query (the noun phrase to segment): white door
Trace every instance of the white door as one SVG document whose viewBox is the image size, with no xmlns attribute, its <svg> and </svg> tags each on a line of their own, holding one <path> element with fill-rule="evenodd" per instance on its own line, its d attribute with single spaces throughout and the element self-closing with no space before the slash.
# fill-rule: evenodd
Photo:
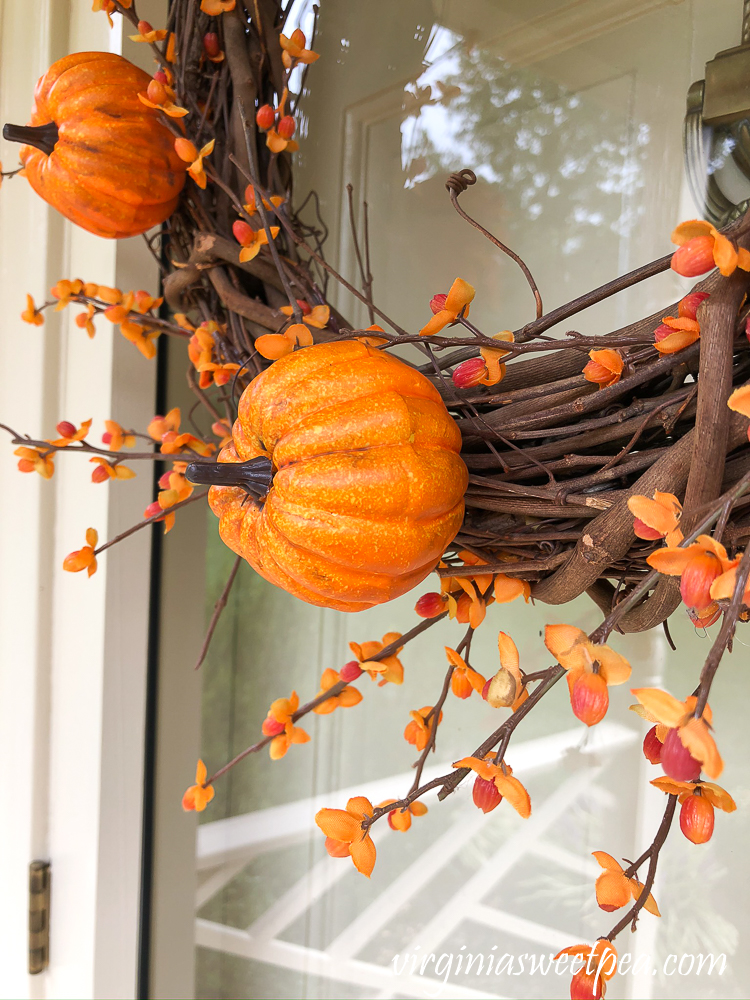
<svg viewBox="0 0 750 1000">
<path fill-rule="evenodd" d="M 517 269 L 453 213 L 444 185 L 448 172 L 470 166 L 481 180 L 463 196 L 463 206 L 525 259 L 537 277 L 547 310 L 666 251 L 672 226 L 695 213 L 683 184 L 681 127 L 687 89 L 716 51 L 739 42 L 742 4 L 653 0 L 494 0 L 381 0 L 377 5 L 324 0 L 315 47 L 322 57 L 309 71 L 295 183 L 297 204 L 314 187 L 329 234 L 325 253 L 354 284 L 357 279 L 344 186 L 353 183 L 356 205 L 368 201 L 375 301 L 408 330 L 418 330 L 429 316 L 429 299 L 460 275 L 478 288 L 471 315 L 487 333 L 516 328 L 533 316 L 531 295 Z M 304 721 L 313 741 L 274 763 L 263 753 L 248 758 L 220 783 L 197 831 L 194 996 L 414 997 L 433 995 L 444 978 L 443 996 L 567 996 L 568 979 L 535 972 L 495 975 L 457 971 L 458 955 L 543 955 L 607 932 L 617 919 L 595 906 L 593 849 L 633 858 L 651 842 L 664 804 L 640 748 L 644 727 L 628 712 L 629 691 L 616 689 L 607 721 L 589 735 L 573 720 L 564 690 L 555 691 L 517 732 L 507 758 L 528 782 L 535 810 L 526 824 L 504 807 L 485 817 L 472 804 L 469 784 L 441 804 L 427 797 L 430 812 L 403 835 L 377 825 L 378 860 L 371 882 L 327 855 L 312 817 L 321 804 L 342 808 L 350 794 L 364 794 L 375 802 L 405 794 L 415 751 L 401 737 L 411 709 L 434 703 L 445 671 L 443 646 L 459 642 L 462 626 L 446 621 L 404 651 L 404 686 L 362 684 L 364 703 L 352 709 Z M 413 602 L 430 584 L 385 607 L 354 616 L 313 609 L 272 588 L 243 566 L 202 675 L 202 754 L 211 771 L 257 739 L 270 701 L 297 689 L 303 700 L 317 691 L 320 672 L 350 660 L 348 645 L 414 625 Z M 711 843 L 693 848 L 674 830 L 654 890 L 665 917 L 642 916 L 637 936 L 622 935 L 617 946 L 652 963 L 610 984 L 613 996 L 736 996 L 750 984 L 750 957 L 737 946 L 748 920 L 743 855 L 733 848 L 748 834 L 747 815 L 720 818 Z M 570 607 L 494 605 L 473 643 L 472 662 L 489 676 L 496 668 L 498 628 L 513 634 L 528 672 L 549 665 L 539 635 L 545 623 L 565 621 L 591 630 L 600 616 L 583 598 Z M 696 678 L 708 644 L 679 613 L 672 629 L 679 652 L 670 652 L 661 634 L 615 637 L 612 644 L 634 663 L 634 681 L 682 691 Z M 750 797 L 741 763 L 747 759 L 748 734 L 734 685 L 744 684 L 737 664 L 729 663 L 711 697 L 727 756 L 726 785 L 739 801 Z M 474 698 L 448 702 L 431 773 L 442 773 L 497 724 L 492 708 Z M 676 299 L 680 280 L 670 273 L 605 302 L 579 320 L 584 333 L 605 332 Z M 155 992 L 180 989 L 188 996 L 189 938 L 153 951 Z M 661 970 L 668 954 L 726 953 L 726 972 L 697 978 Z M 209 524 L 205 609 L 210 612 L 233 563 Z M 451 970 L 392 977 L 394 956 L 454 955 Z M 159 896 L 157 854 L 157 905 L 185 927 L 192 884 L 170 885 L 183 907 L 179 915 Z M 165 844 L 184 843 L 186 823 L 174 801 L 172 821 L 164 820 Z M 364 308 L 344 292 L 335 301 L 353 324 L 368 325 Z M 179 763 L 185 786 L 195 758 L 186 752 Z M 176 714 L 161 721 L 178 741 Z M 308 28 L 309 9 L 297 13 Z"/>
</svg>

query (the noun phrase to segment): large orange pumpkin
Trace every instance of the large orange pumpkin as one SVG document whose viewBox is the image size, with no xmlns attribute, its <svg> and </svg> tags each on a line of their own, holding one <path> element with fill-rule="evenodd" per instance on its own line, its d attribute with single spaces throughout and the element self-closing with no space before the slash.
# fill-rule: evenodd
<svg viewBox="0 0 750 1000">
<path fill-rule="evenodd" d="M 100 236 L 114 238 L 135 236 L 164 221 L 174 211 L 185 180 L 186 165 L 174 152 L 174 137 L 161 121 L 159 112 L 142 104 L 137 95 L 146 91 L 151 77 L 119 55 L 105 52 L 74 53 L 54 63 L 38 83 L 29 126 L 5 125 L 4 138 L 25 143 L 20 155 L 28 180 L 36 192 L 71 221 Z"/>
<path fill-rule="evenodd" d="M 219 519 L 223 541 L 271 582 L 311 604 L 354 612 L 391 600 L 411 589 L 428 575 L 461 526 L 468 473 L 460 456 L 461 436 L 435 389 L 423 375 L 394 357 L 354 340 L 313 346 L 284 357 L 258 376 L 242 394 L 232 444 L 221 451 L 218 463 L 189 465 L 190 481 L 225 485 L 212 485 L 208 502 Z M 260 495 L 254 499 L 246 493 L 245 486 Z"/>
</svg>

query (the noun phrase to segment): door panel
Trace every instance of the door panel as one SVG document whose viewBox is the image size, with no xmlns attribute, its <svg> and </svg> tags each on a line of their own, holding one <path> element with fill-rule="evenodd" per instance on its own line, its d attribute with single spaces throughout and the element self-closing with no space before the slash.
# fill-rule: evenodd
<svg viewBox="0 0 750 1000">
<path fill-rule="evenodd" d="M 376 302 L 408 330 L 417 330 L 429 317 L 428 300 L 460 274 L 478 288 L 472 318 L 488 334 L 517 327 L 533 316 L 533 298 L 516 267 L 453 213 L 444 185 L 447 173 L 469 166 L 480 182 L 463 195 L 463 207 L 524 257 L 537 277 L 547 310 L 669 249 L 668 234 L 679 219 L 693 214 L 683 184 L 681 126 L 686 89 L 715 51 L 739 39 L 741 3 L 598 2 L 442 0 L 367 5 L 325 0 L 315 46 L 322 56 L 309 73 L 296 178 L 297 200 L 313 187 L 330 232 L 325 252 L 351 282 L 358 283 L 344 187 L 353 183 L 360 232 L 367 200 Z M 197 844 L 196 996 L 433 996 L 446 972 L 392 976 L 394 956 L 441 954 L 544 954 L 605 932 L 616 921 L 595 906 L 593 849 L 633 858 L 651 841 L 663 807 L 663 797 L 647 785 L 654 772 L 639 750 L 644 728 L 629 711 L 630 692 L 616 688 L 607 722 L 590 733 L 573 722 L 564 689 L 551 693 L 520 729 L 507 757 L 529 786 L 535 811 L 526 823 L 504 807 L 485 817 L 472 804 L 469 784 L 441 804 L 428 797 L 429 814 L 404 835 L 377 826 L 378 862 L 371 882 L 326 855 L 313 816 L 322 805 L 342 807 L 351 793 L 377 801 L 402 795 L 411 783 L 412 749 L 402 740 L 409 709 L 434 702 L 445 670 L 444 646 L 458 643 L 462 627 L 444 621 L 404 651 L 405 684 L 379 688 L 364 677 L 362 706 L 303 721 L 313 740 L 276 763 L 255 754 L 228 774 L 200 823 Z M 349 660 L 348 645 L 412 626 L 414 601 L 430 584 L 385 607 L 352 616 L 312 608 L 271 587 L 243 564 L 203 672 L 203 755 L 211 770 L 258 739 L 268 704 L 296 689 L 303 700 L 316 692 L 321 671 Z M 737 885 L 748 877 L 730 847 L 747 833 L 747 819 L 720 817 L 711 844 L 696 849 L 674 833 L 655 888 L 665 918 L 642 917 L 638 935 L 621 946 L 652 961 L 647 971 L 614 980 L 614 996 L 739 996 L 750 978 L 749 960 L 735 949 L 749 914 Z M 584 599 L 564 608 L 494 605 L 473 643 L 472 660 L 488 675 L 496 669 L 497 629 L 513 634 L 528 672 L 549 665 L 539 634 L 547 622 L 567 621 L 590 631 L 600 620 L 594 605 Z M 661 634 L 615 637 L 613 645 L 632 660 L 635 681 L 682 691 L 696 674 L 709 644 L 678 614 L 672 629 L 680 652 L 671 653 Z M 478 698 L 448 702 L 435 756 L 424 777 L 445 771 L 497 724 L 498 715 Z M 685 284 L 671 272 L 601 304 L 576 322 L 584 333 L 604 332 L 675 299 Z M 568 991 L 568 979 L 542 974 L 459 974 L 453 966 L 441 996 L 557 996 Z M 750 798 L 738 761 L 746 759 L 748 737 L 729 678 L 721 675 L 712 701 L 727 758 L 727 788 Z M 669 953 L 726 952 L 727 972 L 710 978 L 652 973 Z M 219 542 L 214 521 L 209 525 L 207 615 L 221 591 L 234 557 Z M 367 310 L 348 293 L 336 291 L 334 301 L 354 325 L 368 326 Z M 309 27 L 309 5 L 301 4 L 295 16 Z"/>
</svg>

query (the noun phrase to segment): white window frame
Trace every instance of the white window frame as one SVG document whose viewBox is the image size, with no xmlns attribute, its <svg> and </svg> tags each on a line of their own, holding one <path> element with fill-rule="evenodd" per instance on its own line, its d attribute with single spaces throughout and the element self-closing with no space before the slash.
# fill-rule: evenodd
<svg viewBox="0 0 750 1000">
<path fill-rule="evenodd" d="M 102 542 L 137 521 L 153 495 L 152 467 L 143 462 L 134 481 L 92 486 L 86 459 L 60 455 L 53 480 L 17 473 L 13 449 L 2 434 L 0 508 L 0 757 L 6 777 L 0 824 L 0 936 L 3 971 L 0 992 L 3 997 L 137 997 L 151 528 L 106 552 L 94 577 L 62 572 L 63 556 L 82 545 L 86 527 L 96 527 Z M 0 348 L 4 376 L 0 385 L 0 420 L 36 437 L 53 437 L 57 421 L 93 418 L 92 441 L 101 434 L 106 417 L 141 429 L 154 413 L 156 364 L 147 361 L 101 318 L 94 341 L 74 324 L 75 305 L 62 313 L 47 312 L 44 327 L 27 326 L 19 318 L 28 290 L 39 303 L 59 278 L 75 277 L 117 287 L 157 289 L 158 271 L 141 238 L 116 242 L 97 238 L 68 223 L 16 177 L 0 193 L 0 295 L 5 309 Z M 27 122 L 36 81 L 52 62 L 70 52 L 92 50 L 123 52 L 152 72 L 151 52 L 122 39 L 134 30 L 117 16 L 111 31 L 103 13 L 92 13 L 90 0 L 0 0 L 0 120 Z M 41 975 L 28 976 L 28 864 L 36 858 L 52 861 L 51 964 Z M 156 24 L 165 23 L 165 0 L 139 0 L 139 13 Z M 1 144 L 5 170 L 15 166 L 15 146 Z"/>
</svg>

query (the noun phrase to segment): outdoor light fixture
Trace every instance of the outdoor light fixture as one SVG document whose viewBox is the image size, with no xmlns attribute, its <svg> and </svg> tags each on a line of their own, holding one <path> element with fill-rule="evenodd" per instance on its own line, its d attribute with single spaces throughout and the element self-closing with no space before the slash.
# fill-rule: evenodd
<svg viewBox="0 0 750 1000">
<path fill-rule="evenodd" d="M 718 171 L 731 162 L 750 185 L 750 0 L 745 0 L 743 7 L 742 42 L 739 46 L 719 52 L 706 66 L 704 79 L 694 83 L 687 93 L 687 109 L 683 130 L 684 154 L 688 181 L 693 197 L 703 217 L 721 227 L 744 214 L 750 206 L 750 190 L 746 199 L 736 202 L 725 193 L 716 177 Z"/>
</svg>

